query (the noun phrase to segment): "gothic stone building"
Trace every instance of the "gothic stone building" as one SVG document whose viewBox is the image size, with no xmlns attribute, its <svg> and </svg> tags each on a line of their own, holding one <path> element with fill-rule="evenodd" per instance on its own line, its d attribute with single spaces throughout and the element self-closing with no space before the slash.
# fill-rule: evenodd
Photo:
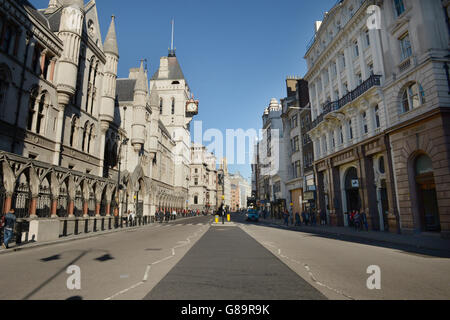
<svg viewBox="0 0 450 320">
<path fill-rule="evenodd" d="M 114 202 L 115 183 L 103 174 L 106 165 L 104 157 L 104 145 L 110 127 L 115 120 L 114 102 L 117 67 L 119 57 L 113 17 L 105 42 L 102 42 L 95 0 L 86 4 L 81 0 L 50 1 L 48 8 L 38 11 L 26 0 L 5 0 L 0 5 L 1 50 L 0 58 L 0 145 L 0 204 L 4 212 L 14 207 L 18 216 L 23 218 L 100 215 L 109 216 L 117 207 Z"/>
</svg>

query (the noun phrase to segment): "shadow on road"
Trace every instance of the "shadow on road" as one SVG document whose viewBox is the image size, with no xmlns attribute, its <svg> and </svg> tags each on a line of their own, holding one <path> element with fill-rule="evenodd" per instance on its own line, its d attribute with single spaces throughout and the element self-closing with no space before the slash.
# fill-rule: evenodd
<svg viewBox="0 0 450 320">
<path fill-rule="evenodd" d="M 100 258 L 94 259 L 102 262 L 115 259 L 105 250 L 95 250 L 89 249 L 91 250 L 83 250 L 85 251 L 77 250 L 72 250 L 68 251 L 49 257 L 41 259 L 41 261 L 46 262 L 52 261 L 59 260 L 64 253 L 75 252 L 81 252 L 77 257 L 72 260 L 52 276 L 25 296 L 22 300 L 28 300 L 37 293 L 50 283 L 60 275 L 66 271 L 69 267 L 74 265 L 81 259 L 88 254 L 94 252 L 100 252 L 105 253 L 104 255 L 99 257 Z M 76 300 L 75 298 L 71 300 Z"/>
</svg>

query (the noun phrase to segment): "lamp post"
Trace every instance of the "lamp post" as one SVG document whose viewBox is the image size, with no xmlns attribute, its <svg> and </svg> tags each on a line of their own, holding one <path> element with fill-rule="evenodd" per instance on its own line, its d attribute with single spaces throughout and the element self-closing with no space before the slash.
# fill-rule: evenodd
<svg viewBox="0 0 450 320">
<path fill-rule="evenodd" d="M 129 139 L 127 138 L 125 138 L 120 144 L 118 154 L 118 173 L 117 190 L 117 194 L 116 192 L 117 198 L 117 205 L 118 207 L 120 202 L 119 196 L 121 188 L 120 180 L 121 172 L 121 154 L 122 146 L 124 146 L 128 144 Z M 117 220 L 119 217 L 116 217 L 116 229 L 118 226 L 118 222 Z M 118 141 L 120 141 L 120 137 L 118 135 Z M 123 224 L 121 221 L 121 228 L 123 225 Z M 121 220 L 122 221 L 122 217 L 120 217 Z"/>
</svg>

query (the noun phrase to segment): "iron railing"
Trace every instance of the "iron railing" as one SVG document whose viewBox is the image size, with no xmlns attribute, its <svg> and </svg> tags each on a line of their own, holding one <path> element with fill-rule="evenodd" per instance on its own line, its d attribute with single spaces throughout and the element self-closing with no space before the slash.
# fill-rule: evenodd
<svg viewBox="0 0 450 320">
<path fill-rule="evenodd" d="M 312 128 L 317 127 L 323 120 L 325 115 L 335 111 L 339 110 L 349 103 L 355 100 L 366 92 L 370 89 L 375 86 L 380 86 L 381 82 L 381 75 L 371 75 L 368 79 L 361 84 L 353 91 L 349 92 L 337 101 L 332 102 L 328 102 L 323 105 L 323 111 L 312 123 Z"/>
</svg>

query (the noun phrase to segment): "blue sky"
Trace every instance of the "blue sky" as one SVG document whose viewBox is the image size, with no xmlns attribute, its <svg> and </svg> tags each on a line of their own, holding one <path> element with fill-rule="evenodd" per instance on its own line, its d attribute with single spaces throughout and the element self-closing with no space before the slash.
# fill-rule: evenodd
<svg viewBox="0 0 450 320">
<path fill-rule="evenodd" d="M 175 18 L 175 44 L 179 61 L 191 89 L 200 102 L 200 114 L 194 119 L 203 121 L 203 129 L 214 128 L 222 130 L 244 128 L 261 128 L 263 111 L 273 97 L 280 99 L 286 95 L 285 80 L 286 76 L 295 75 L 303 76 L 306 72 L 306 64 L 303 58 L 306 51 L 306 46 L 313 35 L 314 20 L 322 20 L 324 12 L 329 10 L 337 0 L 207 0 L 177 0 L 165 1 L 131 0 L 127 1 L 109 0 L 97 0 L 97 4 L 103 40 L 106 35 L 112 14 L 116 15 L 116 24 L 120 55 L 119 66 L 119 77 L 127 77 L 129 68 L 138 66 L 140 59 L 148 59 L 150 73 L 154 73 L 158 67 L 160 57 L 167 55 L 167 50 L 170 45 L 171 19 Z M 231 171 L 240 171 L 243 176 L 248 178 L 252 175 L 250 165 L 229 167 Z M 47 7 L 49 0 L 30 0 L 36 8 Z"/>
</svg>

